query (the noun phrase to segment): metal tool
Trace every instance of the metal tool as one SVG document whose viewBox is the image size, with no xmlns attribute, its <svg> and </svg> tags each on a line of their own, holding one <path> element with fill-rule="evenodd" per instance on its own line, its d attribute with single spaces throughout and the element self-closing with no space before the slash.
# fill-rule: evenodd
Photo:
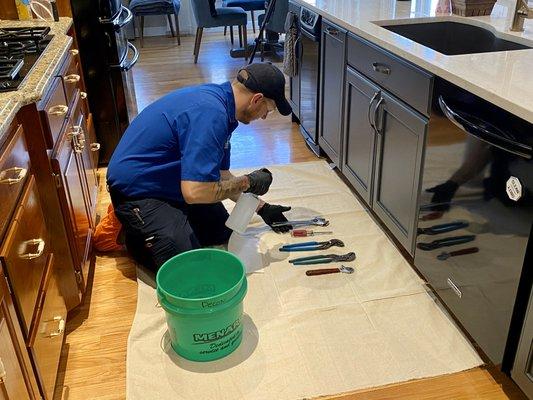
<svg viewBox="0 0 533 400">
<path fill-rule="evenodd" d="M 331 231 L 317 231 L 302 229 L 293 229 L 291 232 L 291 236 L 296 237 L 303 237 L 320 235 L 333 234 L 333 232 Z"/>
<path fill-rule="evenodd" d="M 327 226 L 329 225 L 329 221 L 324 218 L 320 217 L 316 217 L 308 220 L 290 221 L 278 222 L 274 222 L 271 227 L 277 227 L 291 225 L 292 227 L 299 226 L 309 226 L 313 225 L 318 226 Z"/>
<path fill-rule="evenodd" d="M 436 225 L 430 227 L 424 228 L 418 228 L 417 233 L 419 234 L 434 235 L 449 232 L 460 229 L 468 227 L 469 223 L 465 221 L 454 221 L 454 222 Z"/>
<path fill-rule="evenodd" d="M 479 248 L 477 247 L 469 247 L 471 248 L 467 248 L 450 252 L 443 252 L 438 255 L 437 254 L 437 259 L 444 261 L 450 257 L 458 256 L 460 255 L 473 254 L 479 252 Z"/>
<path fill-rule="evenodd" d="M 327 263 L 338 262 L 348 262 L 353 261 L 357 258 L 354 252 L 351 252 L 343 255 L 332 254 L 320 255 L 305 257 L 289 260 L 289 263 L 292 263 L 294 265 L 310 265 Z"/>
<path fill-rule="evenodd" d="M 434 250 L 439 248 L 466 243 L 473 241 L 475 239 L 475 235 L 465 235 L 463 236 L 450 237 L 437 240 L 427 243 L 422 242 L 417 244 L 417 247 L 421 250 L 427 251 Z"/>
<path fill-rule="evenodd" d="M 293 244 L 285 245 L 280 247 L 279 251 L 283 252 L 298 251 L 303 251 L 324 250 L 334 246 L 339 247 L 345 247 L 345 243 L 338 239 L 332 239 L 332 240 L 320 242 L 314 241 Z"/>
<path fill-rule="evenodd" d="M 324 269 L 310 270 L 306 271 L 306 275 L 308 276 L 312 276 L 328 274 L 336 273 L 343 272 L 341 273 L 351 274 L 354 272 L 354 268 L 342 265 L 338 268 L 330 268 Z"/>
</svg>

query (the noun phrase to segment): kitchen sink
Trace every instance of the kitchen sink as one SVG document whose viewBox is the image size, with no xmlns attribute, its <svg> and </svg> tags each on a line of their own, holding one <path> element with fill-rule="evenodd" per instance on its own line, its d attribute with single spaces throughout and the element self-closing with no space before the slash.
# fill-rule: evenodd
<svg viewBox="0 0 533 400">
<path fill-rule="evenodd" d="M 481 27 L 457 22 L 447 21 L 442 22 L 418 23 L 410 24 L 388 25 L 382 27 L 446 55 L 454 55 L 516 50 L 529 49 L 532 47 L 499 38 L 490 31 Z"/>
</svg>

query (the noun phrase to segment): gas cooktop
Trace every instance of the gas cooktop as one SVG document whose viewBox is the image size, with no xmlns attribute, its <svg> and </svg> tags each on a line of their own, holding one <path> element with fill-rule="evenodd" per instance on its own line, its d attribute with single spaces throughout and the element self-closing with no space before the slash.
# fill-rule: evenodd
<svg viewBox="0 0 533 400">
<path fill-rule="evenodd" d="M 30 71 L 32 67 L 41 55 L 53 36 L 49 35 L 50 27 L 16 27 L 12 28 L 0 28 L 0 92 L 16 90 Z"/>
</svg>

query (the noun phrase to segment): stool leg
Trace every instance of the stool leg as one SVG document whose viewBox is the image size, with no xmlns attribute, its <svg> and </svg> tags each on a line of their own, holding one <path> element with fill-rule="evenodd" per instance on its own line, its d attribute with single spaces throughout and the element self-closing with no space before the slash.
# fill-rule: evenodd
<svg viewBox="0 0 533 400">
<path fill-rule="evenodd" d="M 254 10 L 251 10 L 251 16 L 253 31 L 254 35 L 256 32 L 255 22 L 254 15 Z"/>
<path fill-rule="evenodd" d="M 171 33 L 172 37 L 174 37 L 175 36 L 174 31 L 173 25 L 170 14 L 167 14 L 167 17 Z"/>
<path fill-rule="evenodd" d="M 224 36 L 226 36 L 227 32 L 227 26 L 225 26 L 224 29 Z"/>
<path fill-rule="evenodd" d="M 262 32 L 260 35 L 259 41 L 260 39 L 260 57 L 262 63 L 264 60 L 264 35 Z"/>
<path fill-rule="evenodd" d="M 245 24 L 243 27 L 242 25 L 242 30 L 243 42 L 245 59 L 247 62 L 248 58 L 248 51 L 247 32 L 247 28 Z"/>
<path fill-rule="evenodd" d="M 243 44 L 242 41 L 242 26 L 240 25 L 238 26 L 239 40 L 239 45 L 242 49 Z"/>
<path fill-rule="evenodd" d="M 143 43 L 144 29 L 144 16 L 141 16 L 141 27 L 140 36 L 141 48 L 143 47 Z"/>
<path fill-rule="evenodd" d="M 181 45 L 180 35 L 179 20 L 179 16 L 175 14 L 174 13 L 174 17 L 176 28 L 176 32 L 178 45 Z"/>
<path fill-rule="evenodd" d="M 196 64 L 198 59 L 201 41 L 203 30 L 203 28 L 197 28 L 195 43 L 194 58 L 194 63 Z"/>
<path fill-rule="evenodd" d="M 233 46 L 234 42 L 234 35 L 233 26 L 230 26 L 230 37 L 231 43 Z"/>
</svg>

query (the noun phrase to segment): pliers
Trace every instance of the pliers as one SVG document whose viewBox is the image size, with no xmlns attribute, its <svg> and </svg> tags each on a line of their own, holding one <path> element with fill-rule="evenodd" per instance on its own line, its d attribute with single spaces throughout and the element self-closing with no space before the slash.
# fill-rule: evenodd
<svg viewBox="0 0 533 400">
<path fill-rule="evenodd" d="M 332 239 L 332 240 L 320 242 L 316 241 L 305 242 L 293 244 L 285 245 L 280 247 L 279 251 L 283 252 L 298 251 L 305 251 L 322 250 L 327 249 L 333 246 L 344 247 L 344 243 L 340 240 L 336 239 Z"/>
<path fill-rule="evenodd" d="M 311 256 L 309 257 L 305 257 L 289 260 L 289 263 L 296 265 L 310 265 L 327 263 L 338 262 L 348 262 L 353 261 L 357 258 L 354 252 L 350 252 L 343 255 L 332 254 Z"/>
</svg>

